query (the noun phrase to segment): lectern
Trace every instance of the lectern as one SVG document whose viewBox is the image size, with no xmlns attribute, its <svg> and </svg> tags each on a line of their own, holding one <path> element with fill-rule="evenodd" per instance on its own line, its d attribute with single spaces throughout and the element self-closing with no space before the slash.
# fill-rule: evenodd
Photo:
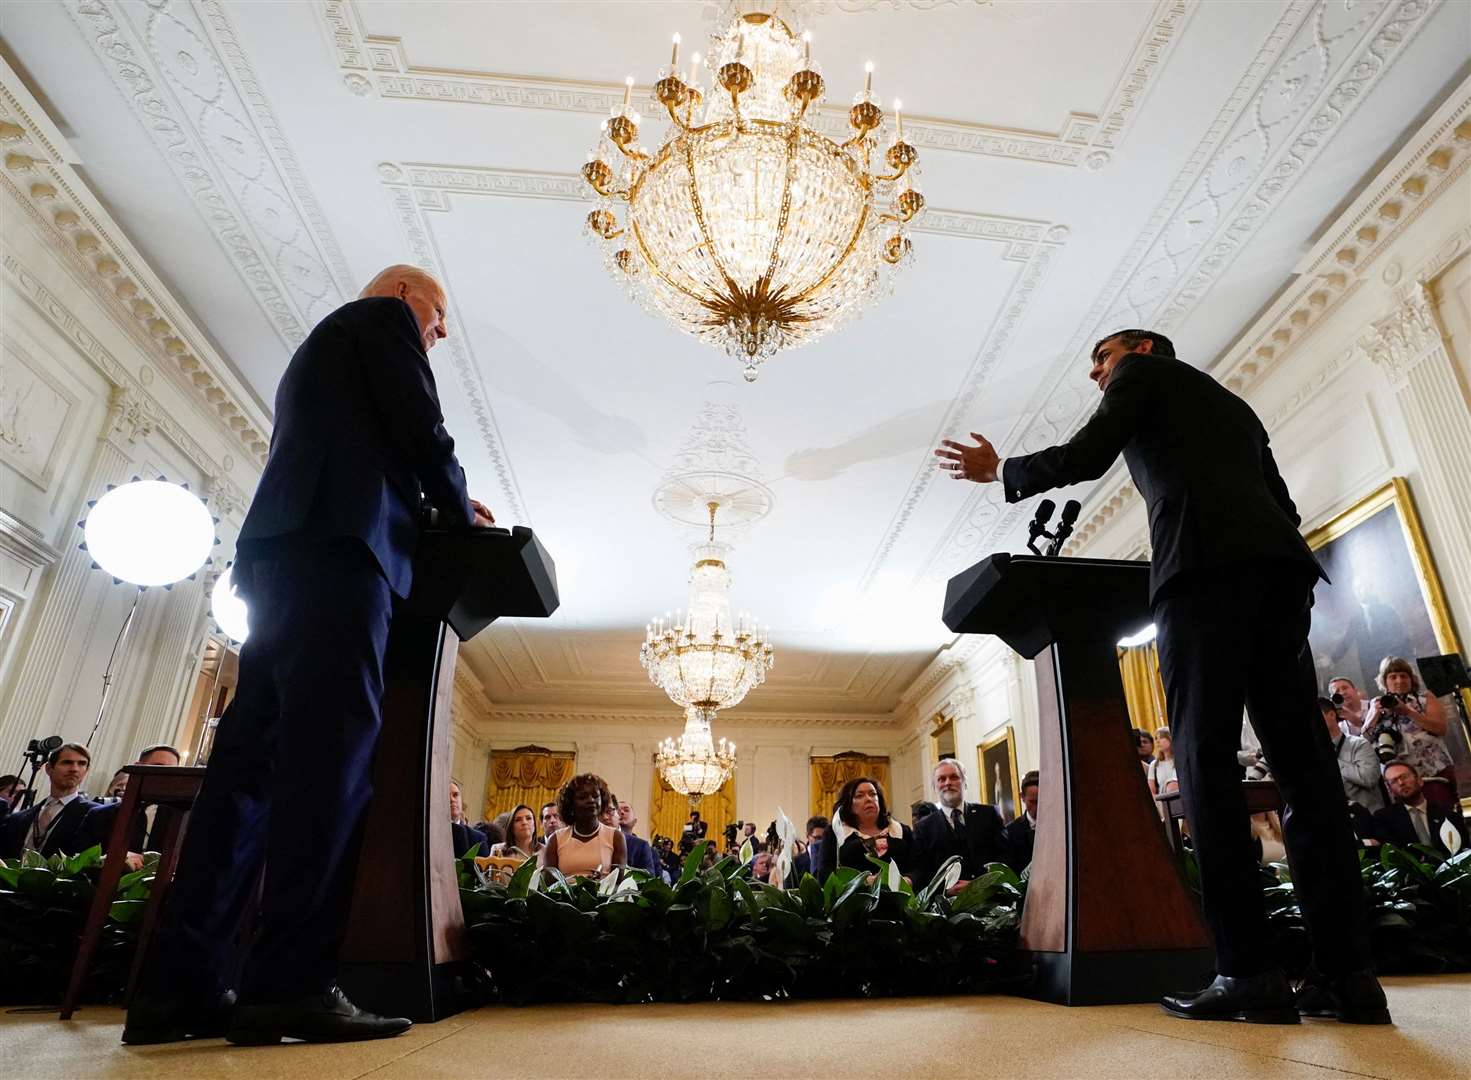
<svg viewBox="0 0 1471 1080">
<path fill-rule="evenodd" d="M 943 619 L 952 632 L 994 634 L 1025 658 L 1036 658 L 1040 737 L 1040 784 L 1037 831 L 1021 930 L 1021 945 L 1034 955 L 1034 996 L 1069 1006 L 1153 1001 L 1166 992 L 1199 987 L 1214 961 L 1200 913 L 1171 858 L 1164 830 L 1133 745 L 1116 652 L 1117 641 L 1148 623 L 1149 564 L 1123 561 L 1015 556 L 1001 552 L 956 575 L 948 584 Z"/>
<path fill-rule="evenodd" d="M 458 891 L 448 810 L 451 757 L 451 705 L 458 646 L 501 616 L 547 617 L 559 604 L 553 560 L 528 528 L 425 532 L 417 554 L 411 595 L 395 609 L 385 656 L 383 724 L 374 770 L 374 795 L 366 823 L 349 924 L 340 954 L 339 981 L 353 1002 L 374 1012 L 431 1023 L 457 1012 L 466 1004 L 469 946 Z"/>
</svg>

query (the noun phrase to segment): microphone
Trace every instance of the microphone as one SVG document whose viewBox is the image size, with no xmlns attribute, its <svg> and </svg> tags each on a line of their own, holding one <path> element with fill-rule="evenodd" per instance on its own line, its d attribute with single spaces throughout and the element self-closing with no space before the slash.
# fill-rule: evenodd
<svg viewBox="0 0 1471 1080">
<path fill-rule="evenodd" d="M 1028 548 L 1035 554 L 1040 556 L 1044 553 L 1035 546 L 1039 537 L 1051 538 L 1052 534 L 1046 530 L 1046 525 L 1055 510 L 1055 503 L 1049 499 L 1043 499 L 1038 505 L 1033 519 L 1029 525 L 1029 538 L 1027 542 Z"/>
<path fill-rule="evenodd" d="M 1074 530 L 1074 525 L 1081 509 L 1081 503 L 1077 500 L 1068 500 L 1064 505 L 1059 523 L 1053 536 L 1053 543 L 1047 554 L 1054 557 L 1058 555 L 1063 545 L 1070 536 Z"/>
</svg>

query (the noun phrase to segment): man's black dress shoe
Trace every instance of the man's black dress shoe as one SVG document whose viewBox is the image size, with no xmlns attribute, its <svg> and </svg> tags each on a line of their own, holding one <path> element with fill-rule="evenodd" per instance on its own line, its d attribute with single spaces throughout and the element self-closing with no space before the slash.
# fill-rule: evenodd
<svg viewBox="0 0 1471 1080">
<path fill-rule="evenodd" d="M 1165 995 L 1161 1003 L 1165 1011 L 1177 1017 L 1199 1020 L 1240 1021 L 1251 1023 L 1296 1024 L 1300 1022 L 1296 1001 L 1291 987 L 1280 970 L 1273 970 L 1251 977 L 1229 977 L 1218 974 L 1210 985 L 1195 993 Z"/>
<path fill-rule="evenodd" d="M 1384 993 L 1374 974 L 1366 970 L 1335 976 L 1328 976 L 1310 968 L 1296 992 L 1297 1009 L 1302 1016 L 1334 1018 L 1342 1022 L 1357 1024 L 1391 1024 L 1392 1020 Z"/>
<path fill-rule="evenodd" d="M 336 1042 L 364 1040 L 398 1035 L 412 1026 L 410 1019 L 383 1017 L 360 1009 L 351 1003 L 339 987 L 334 985 L 325 992 L 282 1003 L 237 1006 L 225 1038 L 235 1045 L 264 1045 L 280 1043 L 285 1038 L 316 1042 Z"/>
<path fill-rule="evenodd" d="M 227 991 L 212 1005 L 185 1004 L 175 1000 L 151 999 L 141 995 L 135 998 L 128 1008 L 122 1038 L 123 1044 L 142 1045 L 181 1041 L 188 1038 L 219 1038 L 225 1035 L 236 999 L 234 991 Z"/>
</svg>

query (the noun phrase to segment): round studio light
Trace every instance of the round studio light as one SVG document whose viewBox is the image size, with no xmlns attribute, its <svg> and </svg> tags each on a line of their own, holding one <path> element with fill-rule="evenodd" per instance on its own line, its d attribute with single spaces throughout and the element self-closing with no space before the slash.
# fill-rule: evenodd
<svg viewBox="0 0 1471 1080">
<path fill-rule="evenodd" d="M 193 574 L 205 563 L 215 542 L 214 522 L 204 502 L 183 486 L 162 480 L 136 480 L 109 490 L 92 508 L 83 523 L 86 549 L 96 564 L 115 578 L 140 586 L 170 585 Z"/>
<path fill-rule="evenodd" d="M 216 581 L 211 594 L 211 608 L 212 616 L 222 632 L 237 643 L 244 643 L 249 635 L 248 612 L 246 602 L 232 591 L 232 571 L 228 569 Z"/>
</svg>

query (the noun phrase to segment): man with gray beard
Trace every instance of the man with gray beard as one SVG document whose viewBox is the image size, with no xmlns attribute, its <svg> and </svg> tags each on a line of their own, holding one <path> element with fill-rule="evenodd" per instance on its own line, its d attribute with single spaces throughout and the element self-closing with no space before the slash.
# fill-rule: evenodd
<svg viewBox="0 0 1471 1080">
<path fill-rule="evenodd" d="M 937 811 L 914 824 L 914 832 L 919 859 L 915 883 L 917 888 L 928 883 L 942 864 L 953 855 L 961 857 L 962 875 L 950 892 L 956 893 L 981 874 L 989 863 L 1010 863 L 1010 853 L 1001 816 L 993 806 L 965 801 L 966 778 L 963 766 L 955 758 L 942 758 L 934 767 L 933 778 L 938 797 L 936 803 Z"/>
</svg>

